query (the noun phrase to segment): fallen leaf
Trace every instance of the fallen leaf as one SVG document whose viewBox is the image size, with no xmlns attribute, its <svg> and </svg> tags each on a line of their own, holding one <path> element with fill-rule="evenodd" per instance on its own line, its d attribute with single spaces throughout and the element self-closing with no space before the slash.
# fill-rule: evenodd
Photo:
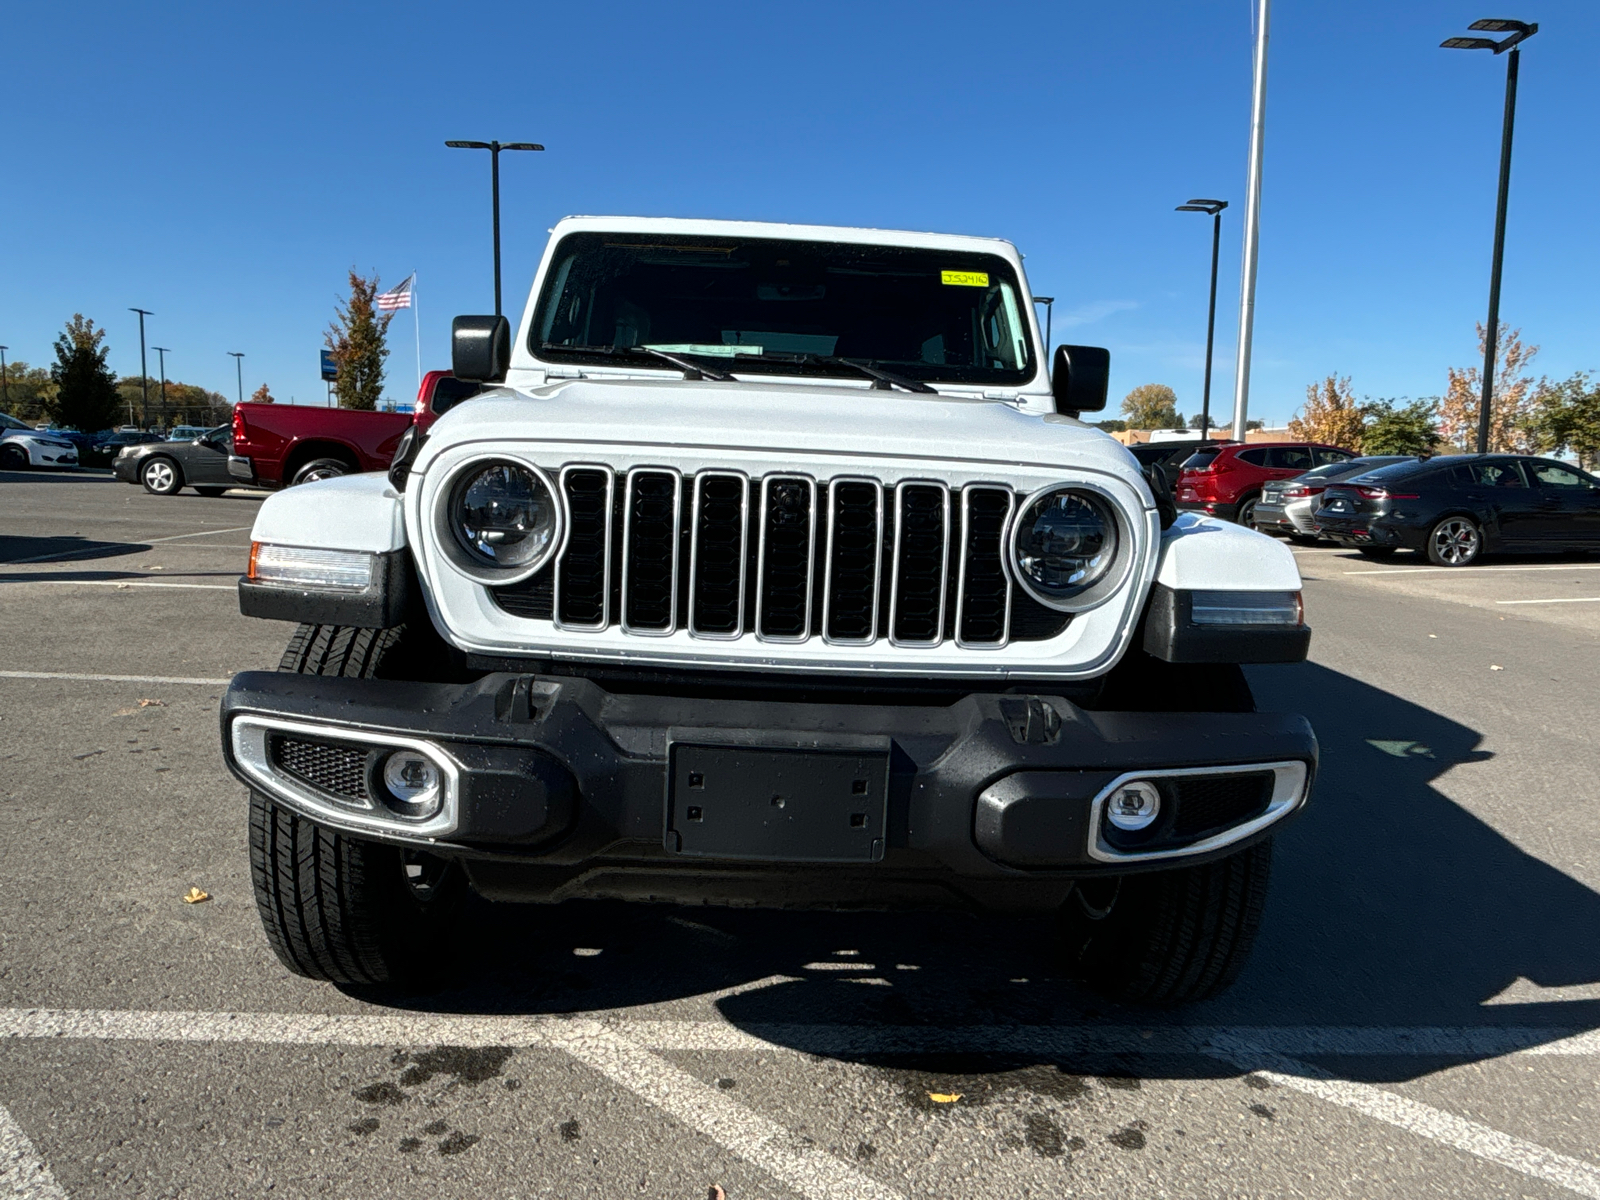
<svg viewBox="0 0 1600 1200">
<path fill-rule="evenodd" d="M 957 1102 L 962 1099 L 962 1093 L 936 1093 L 930 1092 L 929 1097 L 932 1102 L 939 1104 L 948 1104 Z"/>
<path fill-rule="evenodd" d="M 192 886 L 182 897 L 183 902 L 190 904 L 198 904 L 211 900 L 210 894 L 202 890 L 196 886 Z"/>
<path fill-rule="evenodd" d="M 1430 633 L 1430 634 L 1426 635 L 1431 639 L 1437 639 L 1438 635 Z"/>
<path fill-rule="evenodd" d="M 1501 671 L 1505 668 L 1499 665 L 1491 665 L 1489 669 L 1492 671 Z"/>
<path fill-rule="evenodd" d="M 165 702 L 158 699 L 139 699 L 138 706 L 142 708 L 149 707 L 160 707 L 165 706 Z"/>
</svg>

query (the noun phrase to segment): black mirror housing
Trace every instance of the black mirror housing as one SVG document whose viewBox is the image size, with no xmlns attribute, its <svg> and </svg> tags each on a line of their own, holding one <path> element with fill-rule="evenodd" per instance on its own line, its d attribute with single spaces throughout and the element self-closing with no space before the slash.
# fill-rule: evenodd
<svg viewBox="0 0 1600 1200">
<path fill-rule="evenodd" d="M 509 322 L 502 316 L 468 315 L 455 317 L 452 324 L 452 374 L 459 379 L 483 383 L 503 381 L 509 365 L 511 340 Z"/>
<path fill-rule="evenodd" d="M 1055 352 L 1052 374 L 1052 389 L 1057 413 L 1075 416 L 1083 412 L 1102 411 L 1106 406 L 1109 383 L 1109 350 L 1097 347 L 1068 345 L 1059 345 Z"/>
</svg>

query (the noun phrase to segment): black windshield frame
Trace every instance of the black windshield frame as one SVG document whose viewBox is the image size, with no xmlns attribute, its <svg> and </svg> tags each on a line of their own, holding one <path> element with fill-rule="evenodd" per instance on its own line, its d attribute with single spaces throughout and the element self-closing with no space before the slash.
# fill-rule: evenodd
<svg viewBox="0 0 1600 1200">
<path fill-rule="evenodd" d="M 862 376 L 843 362 L 803 361 L 793 351 L 861 361 L 919 382 L 1013 388 L 1032 382 L 1039 373 L 1033 317 L 1013 265 L 998 254 L 876 244 L 713 235 L 677 235 L 580 231 L 568 234 L 552 249 L 527 343 L 536 359 L 556 363 L 617 367 L 616 354 L 596 351 L 593 346 L 652 345 L 693 357 L 692 345 L 757 345 L 752 336 L 776 341 L 767 360 L 724 350 L 705 361 L 741 375 L 819 376 L 855 380 Z M 1005 354 L 991 357 L 1002 365 L 983 366 L 973 360 L 990 356 L 994 336 L 1004 339 Z M 983 284 L 947 282 L 982 277 Z"/>
</svg>

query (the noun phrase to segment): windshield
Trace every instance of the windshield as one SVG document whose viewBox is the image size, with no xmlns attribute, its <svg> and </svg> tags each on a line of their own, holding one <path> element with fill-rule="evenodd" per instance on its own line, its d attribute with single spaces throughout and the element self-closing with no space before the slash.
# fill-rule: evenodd
<svg viewBox="0 0 1600 1200">
<path fill-rule="evenodd" d="M 13 430 L 31 430 L 30 426 L 23 422 L 5 414 L 0 414 L 0 429 Z"/>
<path fill-rule="evenodd" d="M 844 363 L 819 361 L 831 357 L 876 365 L 912 380 L 1003 385 L 1021 385 L 1037 372 L 1032 340 L 1017 279 L 1006 261 L 995 255 L 885 246 L 728 237 L 581 233 L 566 236 L 558 246 L 536 310 L 530 350 L 546 361 L 594 364 L 618 362 L 612 351 L 643 347 L 676 354 L 733 360 L 726 366 L 743 374 L 814 374 L 861 378 Z"/>
</svg>

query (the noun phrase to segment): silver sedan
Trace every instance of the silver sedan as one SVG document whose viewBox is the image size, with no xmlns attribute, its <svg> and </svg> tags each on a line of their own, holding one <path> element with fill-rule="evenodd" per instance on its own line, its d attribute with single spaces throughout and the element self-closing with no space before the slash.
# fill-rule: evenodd
<svg viewBox="0 0 1600 1200">
<path fill-rule="evenodd" d="M 1261 532 L 1287 536 L 1296 541 L 1317 541 L 1318 537 L 1312 517 L 1321 495 L 1330 483 L 1394 463 L 1414 460 L 1416 456 L 1404 455 L 1360 457 L 1319 467 L 1289 479 L 1269 481 L 1263 485 L 1260 497 L 1251 515 L 1252 526 Z"/>
</svg>

